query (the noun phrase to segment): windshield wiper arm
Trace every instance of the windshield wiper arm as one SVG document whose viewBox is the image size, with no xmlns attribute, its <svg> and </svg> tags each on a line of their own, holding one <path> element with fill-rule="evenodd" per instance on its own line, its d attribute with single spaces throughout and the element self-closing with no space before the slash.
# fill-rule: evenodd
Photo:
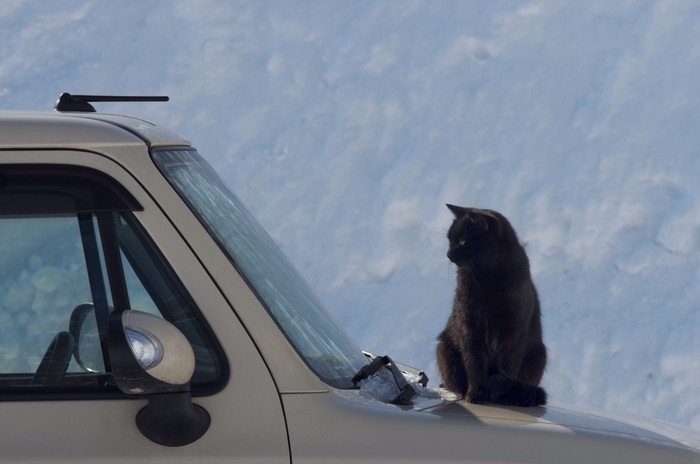
<svg viewBox="0 0 700 464">
<path fill-rule="evenodd" d="M 364 380 L 377 373 L 381 368 L 385 367 L 390 370 L 398 388 L 400 393 L 394 400 L 390 401 L 391 404 L 402 405 L 411 405 L 411 400 L 416 394 L 415 390 L 406 380 L 396 363 L 392 361 L 389 356 L 377 356 L 368 364 L 362 367 L 358 373 L 353 377 L 352 381 L 354 386 L 358 385 L 360 381 Z"/>
</svg>

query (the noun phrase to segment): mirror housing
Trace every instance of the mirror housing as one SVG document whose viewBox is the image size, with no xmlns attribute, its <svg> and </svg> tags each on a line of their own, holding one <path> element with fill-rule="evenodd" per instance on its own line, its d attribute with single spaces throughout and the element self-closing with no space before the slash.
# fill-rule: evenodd
<svg viewBox="0 0 700 464">
<path fill-rule="evenodd" d="M 194 371 L 195 359 L 192 348 L 185 336 L 173 325 L 163 319 L 141 311 L 126 310 L 111 313 L 109 323 L 109 354 L 111 370 L 118 387 L 125 393 L 132 395 L 146 395 L 150 403 L 138 412 L 136 419 L 137 426 L 144 436 L 157 443 L 166 446 L 182 446 L 194 442 L 206 433 L 212 420 L 205 409 L 192 403 L 189 382 Z"/>
<path fill-rule="evenodd" d="M 112 373 L 119 388 L 125 393 L 138 395 L 170 392 L 189 391 L 189 382 L 195 369 L 195 359 L 193 350 L 187 339 L 175 326 L 161 318 L 141 311 L 126 310 L 121 312 L 113 312 L 110 316 L 109 339 L 109 351 Z"/>
</svg>

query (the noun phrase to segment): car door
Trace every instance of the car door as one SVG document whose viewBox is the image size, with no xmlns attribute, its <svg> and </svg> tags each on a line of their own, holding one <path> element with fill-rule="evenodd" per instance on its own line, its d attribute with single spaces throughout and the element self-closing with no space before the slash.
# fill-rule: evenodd
<svg viewBox="0 0 700 464">
<path fill-rule="evenodd" d="M 1 463 L 101 461 L 140 462 L 175 461 L 220 462 L 290 462 L 286 430 L 279 395 L 264 362 L 237 316 L 177 228 L 162 212 L 145 184 L 108 158 L 87 152 L 62 150 L 50 151 L 0 152 L 0 459 Z M 148 403 L 148 398 L 121 393 L 111 375 L 105 320 L 114 309 L 137 309 L 168 320 L 186 336 L 195 353 L 196 367 L 190 384 L 194 403 L 204 408 L 211 417 L 211 425 L 201 438 L 187 446 L 173 447 L 156 444 L 140 433 L 135 421 L 136 414 Z M 76 331 L 77 322 L 92 329 Z"/>
</svg>

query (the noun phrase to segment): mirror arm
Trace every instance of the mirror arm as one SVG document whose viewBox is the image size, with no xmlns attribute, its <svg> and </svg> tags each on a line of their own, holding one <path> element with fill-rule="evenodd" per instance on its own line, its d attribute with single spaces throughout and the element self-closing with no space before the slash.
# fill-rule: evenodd
<svg viewBox="0 0 700 464">
<path fill-rule="evenodd" d="M 148 405 L 141 409 L 136 416 L 136 424 L 141 433 L 152 441 L 164 446 L 174 447 L 187 445 L 197 440 L 204 435 L 210 426 L 211 420 L 209 413 L 202 407 L 192 403 L 191 395 L 189 391 L 185 392 L 154 394 L 148 395 Z"/>
</svg>

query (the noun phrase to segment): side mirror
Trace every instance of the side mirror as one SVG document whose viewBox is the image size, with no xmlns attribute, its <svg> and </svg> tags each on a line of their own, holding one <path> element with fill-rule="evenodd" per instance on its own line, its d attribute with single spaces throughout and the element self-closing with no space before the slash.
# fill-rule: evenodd
<svg viewBox="0 0 700 464">
<path fill-rule="evenodd" d="M 161 318 L 141 311 L 127 310 L 120 312 L 114 312 L 110 315 L 109 336 L 109 354 L 113 375 L 118 386 L 125 393 L 138 395 L 170 392 L 189 391 L 189 382 L 194 371 L 195 359 L 193 351 L 187 339 L 175 326 Z"/>
<path fill-rule="evenodd" d="M 105 369 L 103 356 L 101 347 L 100 336 L 95 313 L 95 309 L 92 303 L 83 303 L 75 307 L 71 315 L 69 326 L 69 332 L 73 337 L 75 341 L 73 356 L 77 364 L 82 368 L 84 372 L 95 373 L 104 373 Z"/>
<path fill-rule="evenodd" d="M 172 324 L 160 318 L 147 313 L 133 310 L 126 310 L 110 314 L 108 342 L 111 370 L 117 385 L 124 393 L 147 396 L 149 404 L 137 413 L 136 424 L 143 435 L 156 443 L 166 446 L 182 446 L 194 442 L 207 432 L 211 419 L 206 409 L 192 403 L 189 382 L 194 372 L 195 360 L 192 348 L 185 336 Z"/>
</svg>

